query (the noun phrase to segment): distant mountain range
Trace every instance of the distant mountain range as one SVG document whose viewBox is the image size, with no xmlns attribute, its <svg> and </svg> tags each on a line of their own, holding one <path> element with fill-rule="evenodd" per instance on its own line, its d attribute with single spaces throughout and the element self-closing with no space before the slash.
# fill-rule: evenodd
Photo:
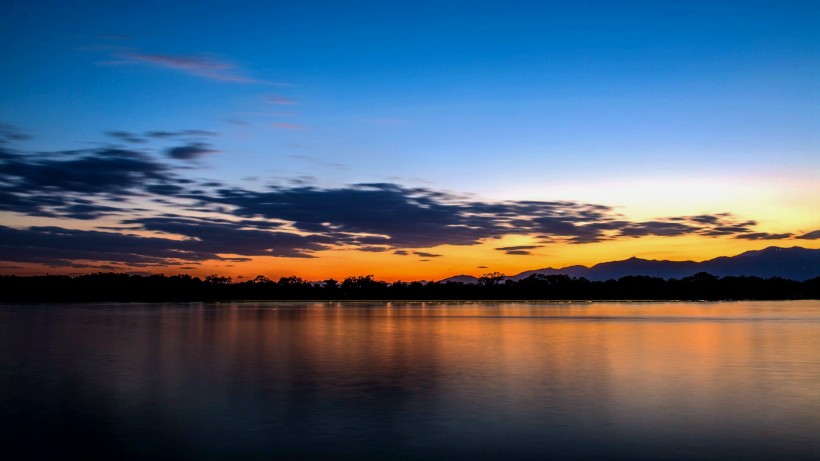
<svg viewBox="0 0 820 461">
<path fill-rule="evenodd" d="M 665 278 L 682 278 L 701 272 L 707 272 L 716 276 L 756 276 L 764 278 L 779 277 L 798 281 L 802 281 L 820 276 L 820 249 L 769 247 L 763 250 L 749 251 L 732 257 L 720 257 L 701 262 L 689 261 L 650 260 L 633 257 L 625 260 L 600 263 L 590 267 L 577 265 L 560 268 L 546 268 L 526 271 L 508 278 L 516 281 L 537 273 L 546 275 L 565 274 L 574 277 L 582 277 L 594 281 L 616 279 L 630 275 L 641 275 Z M 440 282 L 452 281 L 466 283 L 477 283 L 477 277 L 466 275 L 458 275 L 441 280 Z"/>
</svg>

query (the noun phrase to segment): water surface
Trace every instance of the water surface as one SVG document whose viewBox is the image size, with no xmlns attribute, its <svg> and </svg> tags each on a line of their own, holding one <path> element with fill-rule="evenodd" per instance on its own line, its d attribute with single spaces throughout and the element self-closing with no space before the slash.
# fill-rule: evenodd
<svg viewBox="0 0 820 461">
<path fill-rule="evenodd" d="M 229 459 L 587 459 L 817 459 L 820 452 L 820 301 L 684 303 L 289 303 L 127 304 L 0 306 L 0 434 L 5 452 L 20 458 L 65 457 L 69 454 L 118 458 Z"/>
</svg>

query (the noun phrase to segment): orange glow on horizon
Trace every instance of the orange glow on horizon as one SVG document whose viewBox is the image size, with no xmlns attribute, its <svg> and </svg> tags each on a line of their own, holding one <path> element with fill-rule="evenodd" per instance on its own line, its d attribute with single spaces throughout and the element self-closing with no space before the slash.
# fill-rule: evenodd
<svg viewBox="0 0 820 461">
<path fill-rule="evenodd" d="M 232 277 L 237 283 L 262 274 L 274 280 L 287 276 L 298 276 L 310 281 L 319 281 L 331 278 L 342 280 L 349 276 L 373 274 L 375 278 L 389 282 L 423 280 L 432 281 L 463 274 L 476 276 L 495 271 L 511 276 L 525 271 L 550 267 L 559 268 L 575 265 L 591 266 L 603 262 L 635 258 L 681 261 L 685 260 L 702 261 L 721 256 L 733 256 L 746 251 L 763 249 L 770 246 L 820 248 L 820 242 L 805 240 L 749 240 L 695 236 L 626 238 L 587 244 L 552 243 L 530 250 L 531 255 L 510 255 L 496 249 L 501 247 L 539 245 L 536 240 L 525 236 L 511 236 L 500 239 L 485 241 L 477 245 L 463 246 L 449 245 L 408 251 L 409 255 L 395 255 L 392 250 L 381 252 L 365 252 L 352 249 L 340 249 L 317 252 L 314 258 L 254 257 L 248 262 L 204 261 L 199 265 L 155 266 L 131 268 L 123 266 L 108 266 L 102 269 L 77 267 L 54 268 L 33 264 L 19 264 L 0 269 L 0 274 L 34 275 L 57 274 L 75 275 L 102 271 L 160 273 L 168 275 L 185 274 L 201 277 L 214 273 Z M 413 251 L 442 255 L 435 257 L 415 255 Z M 97 262 L 88 261 L 89 266 L 106 266 Z M 240 255 L 220 255 L 230 257 Z"/>
</svg>

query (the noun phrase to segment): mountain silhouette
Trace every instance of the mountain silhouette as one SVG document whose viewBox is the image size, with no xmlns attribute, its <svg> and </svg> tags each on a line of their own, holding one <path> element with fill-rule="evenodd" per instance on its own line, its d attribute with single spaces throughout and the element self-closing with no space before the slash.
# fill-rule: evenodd
<svg viewBox="0 0 820 461">
<path fill-rule="evenodd" d="M 689 261 L 650 260 L 633 257 L 625 260 L 600 263 L 590 267 L 579 265 L 568 266 L 563 268 L 545 268 L 526 271 L 509 277 L 507 279 L 521 280 L 533 274 L 552 275 L 562 274 L 574 277 L 582 277 L 592 281 L 616 279 L 626 276 L 643 276 L 660 277 L 666 279 L 687 277 L 700 272 L 707 272 L 716 276 L 755 276 L 764 278 L 779 277 L 799 281 L 803 281 L 820 275 L 820 249 L 768 247 L 762 250 L 748 251 L 738 255 L 729 257 L 724 256 L 701 262 Z M 459 275 L 442 280 L 441 282 L 454 281 L 465 283 L 477 283 L 478 278 L 466 275 Z"/>
<path fill-rule="evenodd" d="M 445 279 L 438 281 L 441 283 L 453 282 L 460 283 L 472 284 L 477 283 L 479 277 L 463 274 L 460 275 L 452 276 Z"/>
</svg>

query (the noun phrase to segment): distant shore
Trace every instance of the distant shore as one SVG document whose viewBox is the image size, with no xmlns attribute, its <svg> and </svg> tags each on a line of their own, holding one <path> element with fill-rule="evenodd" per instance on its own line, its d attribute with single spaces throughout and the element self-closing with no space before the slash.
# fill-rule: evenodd
<svg viewBox="0 0 820 461">
<path fill-rule="evenodd" d="M 802 281 L 744 276 L 717 277 L 704 272 L 679 279 L 627 275 L 616 280 L 596 281 L 562 275 L 535 275 L 519 280 L 484 278 L 474 284 L 450 281 L 444 282 L 385 282 L 366 276 L 349 277 L 340 282 L 331 279 L 320 282 L 310 282 L 297 277 L 282 277 L 276 282 L 261 275 L 251 280 L 235 283 L 230 278 L 213 275 L 203 279 L 186 275 L 134 275 L 119 273 L 97 273 L 75 277 L 63 276 L 0 276 L 0 302 L 11 303 L 76 302 L 171 302 L 206 301 L 522 301 L 688 301 L 820 299 L 820 277 Z"/>
</svg>

